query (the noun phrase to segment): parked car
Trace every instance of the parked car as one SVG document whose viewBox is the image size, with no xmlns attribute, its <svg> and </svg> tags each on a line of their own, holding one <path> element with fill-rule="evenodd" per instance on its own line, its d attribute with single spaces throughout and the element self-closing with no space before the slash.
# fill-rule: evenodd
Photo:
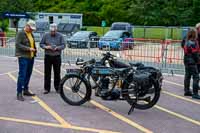
<svg viewBox="0 0 200 133">
<path fill-rule="evenodd" d="M 49 29 L 49 22 L 44 20 L 37 20 L 36 23 L 36 31 L 35 32 L 43 33 L 48 31 Z"/>
<path fill-rule="evenodd" d="M 108 31 L 102 38 L 100 38 L 98 45 L 98 47 L 100 50 L 104 49 L 117 50 L 129 49 L 133 49 L 134 44 L 134 40 L 132 36 L 128 31 L 124 30 L 112 30 Z"/>
<path fill-rule="evenodd" d="M 63 36 L 65 44 L 69 43 L 67 42 L 69 38 L 70 37 L 65 34 L 58 32 Z"/>
<path fill-rule="evenodd" d="M 96 32 L 92 31 L 79 31 L 77 32 L 70 37 L 67 41 L 68 45 L 69 48 L 73 47 L 78 48 L 87 48 L 91 47 L 92 48 L 97 47 L 98 37 Z"/>
<path fill-rule="evenodd" d="M 42 38 L 42 34 L 44 33 L 37 32 L 33 32 L 33 34 L 35 42 L 40 42 Z"/>
<path fill-rule="evenodd" d="M 130 23 L 124 22 L 115 22 L 113 23 L 112 24 L 110 30 L 124 30 L 129 32 L 131 36 L 132 37 L 133 37 L 132 33 L 133 31 L 133 27 Z"/>
<path fill-rule="evenodd" d="M 80 24 L 70 23 L 59 23 L 58 26 L 58 32 L 59 32 L 66 35 L 68 37 L 72 36 L 73 34 L 80 30 Z"/>
</svg>

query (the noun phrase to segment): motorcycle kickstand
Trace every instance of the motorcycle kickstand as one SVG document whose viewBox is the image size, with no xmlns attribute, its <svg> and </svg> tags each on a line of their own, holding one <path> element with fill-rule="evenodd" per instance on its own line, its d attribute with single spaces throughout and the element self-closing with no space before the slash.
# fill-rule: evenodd
<svg viewBox="0 0 200 133">
<path fill-rule="evenodd" d="M 128 115 L 129 115 L 133 112 L 135 107 L 136 101 L 134 101 L 131 106 L 130 111 L 129 109 Z"/>
<path fill-rule="evenodd" d="M 138 99 L 138 95 L 137 95 L 135 100 L 134 100 L 128 113 L 129 116 L 132 112 L 133 112 Z"/>
</svg>

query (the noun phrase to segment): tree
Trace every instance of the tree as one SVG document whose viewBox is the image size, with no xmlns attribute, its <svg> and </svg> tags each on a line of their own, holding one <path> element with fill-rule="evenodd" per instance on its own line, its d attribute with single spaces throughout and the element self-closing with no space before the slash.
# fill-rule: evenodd
<svg viewBox="0 0 200 133">
<path fill-rule="evenodd" d="M 20 13 L 30 12 L 34 10 L 34 7 L 32 3 L 32 0 L 13 0 L 15 1 L 11 0 L 3 0 L 5 1 L 1 1 L 0 4 L 1 5 L 0 8 L 1 13 L 5 12 Z M 19 19 L 20 18 L 15 18 L 14 21 L 14 23 L 16 27 L 16 31 L 18 31 L 18 27 L 17 27 Z M 8 25 L 3 23 L 0 25 L 6 26 Z M 6 29 L 5 26 L 4 28 Z"/>
<path fill-rule="evenodd" d="M 0 12 L 8 11 L 21 12 L 33 11 L 38 12 L 49 12 L 72 13 L 83 13 L 84 18 L 83 19 L 83 23 L 87 25 L 98 25 L 102 22 L 100 21 L 105 19 L 108 25 L 115 21 L 122 21 L 129 22 L 135 25 L 163 25 L 168 26 L 189 25 L 193 25 L 199 21 L 197 16 L 200 16 L 200 0 L 56 0 L 52 1 L 44 0 L 2 0 L 0 3 Z"/>
</svg>

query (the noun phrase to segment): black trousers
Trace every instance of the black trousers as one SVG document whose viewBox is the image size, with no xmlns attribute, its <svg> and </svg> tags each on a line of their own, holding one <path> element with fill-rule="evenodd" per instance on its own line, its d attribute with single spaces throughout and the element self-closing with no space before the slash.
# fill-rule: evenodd
<svg viewBox="0 0 200 133">
<path fill-rule="evenodd" d="M 197 64 L 199 75 L 200 73 L 200 64 Z"/>
<path fill-rule="evenodd" d="M 198 94 L 198 92 L 199 84 L 198 86 L 199 80 L 199 74 L 198 70 L 197 65 L 185 65 L 185 72 L 184 87 L 184 91 L 187 92 L 188 92 L 190 87 L 190 81 L 192 76 L 193 80 L 193 92 L 194 94 Z"/>
<path fill-rule="evenodd" d="M 46 91 L 50 91 L 51 87 L 51 73 L 52 67 L 53 65 L 54 77 L 54 86 L 55 90 L 58 90 L 59 85 L 60 81 L 60 77 L 61 61 L 61 57 L 60 55 L 56 56 L 53 56 L 45 55 L 44 66 L 45 75 L 44 76 L 44 88 Z"/>
</svg>

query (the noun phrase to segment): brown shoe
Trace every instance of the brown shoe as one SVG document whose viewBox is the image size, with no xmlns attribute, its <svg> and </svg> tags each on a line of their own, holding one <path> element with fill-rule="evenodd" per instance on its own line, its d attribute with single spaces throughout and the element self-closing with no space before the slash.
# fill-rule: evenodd
<svg viewBox="0 0 200 133">
<path fill-rule="evenodd" d="M 25 100 L 22 94 L 23 93 L 18 93 L 17 96 L 17 100 L 22 101 L 24 101 Z"/>
<path fill-rule="evenodd" d="M 23 95 L 26 96 L 34 96 L 36 95 L 32 93 L 27 90 L 25 91 L 24 91 Z"/>
</svg>

